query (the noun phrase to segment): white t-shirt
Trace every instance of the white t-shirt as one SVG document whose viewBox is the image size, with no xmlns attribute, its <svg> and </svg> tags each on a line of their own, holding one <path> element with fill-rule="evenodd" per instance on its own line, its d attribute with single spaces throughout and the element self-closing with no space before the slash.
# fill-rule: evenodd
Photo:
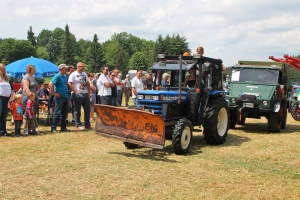
<svg viewBox="0 0 300 200">
<path fill-rule="evenodd" d="M 0 96 L 9 97 L 11 94 L 11 87 L 9 83 L 4 81 L 2 82 L 0 82 Z"/>
<path fill-rule="evenodd" d="M 83 72 L 81 73 L 80 73 L 76 71 L 74 71 L 74 72 L 70 74 L 68 81 L 69 82 L 71 82 L 75 90 L 79 93 L 87 93 L 88 91 L 87 85 L 88 79 L 87 74 Z"/>
<path fill-rule="evenodd" d="M 121 87 L 121 85 L 116 85 L 117 89 L 117 90 L 121 90 L 122 85 Z M 117 77 L 114 78 L 118 81 L 119 81 L 121 80 Z"/>
<path fill-rule="evenodd" d="M 111 87 L 107 87 L 104 85 L 106 82 L 113 83 L 111 79 L 107 76 L 106 76 L 103 74 L 101 74 L 98 79 L 97 81 L 98 95 L 103 96 L 110 96 L 111 94 Z"/>
<path fill-rule="evenodd" d="M 140 79 L 135 76 L 132 80 L 131 82 L 131 86 L 135 88 L 136 92 L 140 91 L 138 90 L 143 90 L 144 88 L 143 83 L 141 77 Z M 137 98 L 133 92 L 132 93 L 132 98 Z"/>
</svg>

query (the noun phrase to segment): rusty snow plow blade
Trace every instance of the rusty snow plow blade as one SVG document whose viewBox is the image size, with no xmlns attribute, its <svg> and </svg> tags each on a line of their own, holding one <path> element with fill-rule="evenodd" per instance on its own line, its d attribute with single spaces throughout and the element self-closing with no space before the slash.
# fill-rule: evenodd
<svg viewBox="0 0 300 200">
<path fill-rule="evenodd" d="M 162 149 L 164 145 L 165 141 L 165 127 L 164 122 L 161 117 L 158 116 L 151 113 L 139 110 L 128 109 L 117 107 L 95 104 L 95 110 L 98 116 L 95 127 L 96 133 L 104 136 L 109 137 L 123 141 L 147 147 Z"/>
</svg>

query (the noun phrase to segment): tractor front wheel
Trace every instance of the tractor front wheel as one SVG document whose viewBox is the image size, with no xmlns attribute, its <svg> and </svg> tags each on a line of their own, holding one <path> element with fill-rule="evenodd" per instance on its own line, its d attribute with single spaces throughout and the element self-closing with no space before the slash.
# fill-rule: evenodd
<svg viewBox="0 0 300 200">
<path fill-rule="evenodd" d="M 179 119 L 181 120 L 177 121 L 175 126 L 172 140 L 172 144 L 173 150 L 175 153 L 175 154 L 180 155 L 188 153 L 191 142 L 192 137 L 193 127 L 191 123 L 188 119 Z"/>
</svg>

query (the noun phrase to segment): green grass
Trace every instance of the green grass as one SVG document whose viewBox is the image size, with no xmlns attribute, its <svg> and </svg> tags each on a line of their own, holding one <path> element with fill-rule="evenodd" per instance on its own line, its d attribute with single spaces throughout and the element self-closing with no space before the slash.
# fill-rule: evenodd
<svg viewBox="0 0 300 200">
<path fill-rule="evenodd" d="M 84 132 L 75 130 L 75 126 L 70 122 L 67 127 L 73 130 L 68 133 L 52 134 L 49 127 L 40 127 L 43 131 L 41 135 L 18 138 L 14 137 L 0 137 L 0 199 L 7 199 L 300 199 L 300 148 L 300 126 L 298 122 L 291 118 L 289 113 L 287 127 L 278 134 L 271 134 L 267 133 L 266 119 L 258 120 L 247 119 L 245 127 L 237 125 L 235 130 L 230 130 L 225 144 L 218 146 L 210 146 L 206 144 L 202 133 L 194 133 L 190 154 L 178 156 L 172 152 L 171 141 L 167 141 L 164 149 L 139 148 L 134 150 L 127 150 L 121 142 L 96 135 L 93 131 Z M 12 126 L 8 126 L 8 131 L 12 131 Z M 40 124 L 45 119 L 43 115 Z"/>
</svg>

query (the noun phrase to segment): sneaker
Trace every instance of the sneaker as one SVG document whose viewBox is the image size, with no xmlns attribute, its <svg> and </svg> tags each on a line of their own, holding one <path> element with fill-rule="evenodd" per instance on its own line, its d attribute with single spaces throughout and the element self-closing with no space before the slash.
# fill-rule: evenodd
<svg viewBox="0 0 300 200">
<path fill-rule="evenodd" d="M 62 132 L 70 132 L 70 130 L 66 128 L 63 128 L 59 131 Z"/>
<path fill-rule="evenodd" d="M 41 131 L 37 129 L 36 129 L 33 131 L 36 132 L 38 135 Z"/>
<path fill-rule="evenodd" d="M 52 129 L 51 132 L 54 133 L 59 133 L 61 132 L 55 129 Z"/>
<path fill-rule="evenodd" d="M 26 129 L 24 129 L 24 134 L 28 134 L 28 130 Z"/>
<path fill-rule="evenodd" d="M 77 130 L 83 130 L 85 129 L 81 126 L 77 127 Z"/>
</svg>

